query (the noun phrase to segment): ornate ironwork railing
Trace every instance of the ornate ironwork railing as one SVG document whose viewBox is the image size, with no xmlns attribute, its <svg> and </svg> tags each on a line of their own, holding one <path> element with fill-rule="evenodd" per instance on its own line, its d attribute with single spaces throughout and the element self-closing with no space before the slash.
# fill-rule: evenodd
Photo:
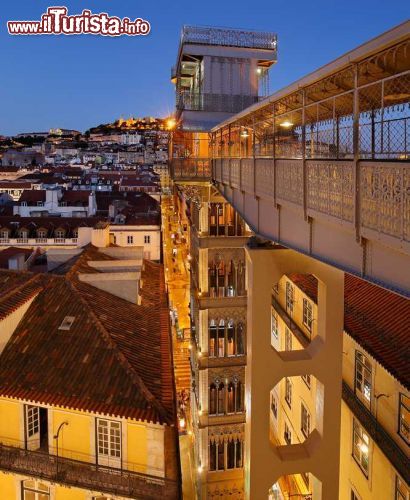
<svg viewBox="0 0 410 500">
<path fill-rule="evenodd" d="M 160 498 L 169 499 L 179 499 L 179 490 L 177 481 L 128 470 L 109 467 L 63 457 L 59 457 L 40 451 L 33 451 L 0 443 L 0 470 L 22 474 L 71 486 L 132 498 L 156 499 Z"/>
<path fill-rule="evenodd" d="M 277 38 L 276 34 L 269 32 L 265 32 L 247 31 L 238 29 L 191 26 L 187 25 L 183 27 L 181 35 L 181 44 L 185 43 L 207 45 L 229 46 L 245 48 L 252 48 L 270 50 L 276 50 Z"/>
<path fill-rule="evenodd" d="M 355 206 L 358 210 L 358 216 L 356 220 L 362 234 L 368 237 L 370 232 L 395 238 L 403 242 L 410 242 L 410 164 L 405 161 L 373 161 L 361 160 L 357 162 L 358 182 L 355 186 L 355 162 L 346 160 L 342 161 L 321 159 L 313 160 L 260 158 L 253 159 L 219 158 L 213 161 L 213 178 L 216 182 L 231 186 L 260 197 L 270 198 L 279 202 L 289 202 L 301 207 L 306 206 L 307 214 L 317 218 L 329 216 L 351 226 L 355 223 Z M 305 164 L 305 175 L 302 174 Z"/>
<path fill-rule="evenodd" d="M 237 113 L 259 101 L 259 96 L 241 95 L 220 94 L 202 93 L 193 93 L 189 91 L 182 91 L 177 95 L 176 106 L 178 110 L 218 112 Z"/>
<path fill-rule="evenodd" d="M 354 392 L 345 381 L 343 381 L 342 392 L 343 399 L 347 405 L 372 439 L 378 446 L 401 476 L 407 483 L 410 483 L 410 460 L 393 439 L 377 421 L 375 417 L 360 401 L 355 395 Z"/>
<path fill-rule="evenodd" d="M 174 159 L 170 162 L 171 168 L 171 177 L 175 180 L 210 180 L 211 176 L 210 158 L 180 158 L 178 159 Z"/>
</svg>

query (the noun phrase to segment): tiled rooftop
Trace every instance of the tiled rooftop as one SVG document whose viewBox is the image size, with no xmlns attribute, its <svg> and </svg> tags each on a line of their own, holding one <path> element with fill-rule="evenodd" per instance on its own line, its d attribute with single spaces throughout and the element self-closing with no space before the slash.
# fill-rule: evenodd
<svg viewBox="0 0 410 500">
<path fill-rule="evenodd" d="M 344 327 L 346 332 L 353 338 L 392 375 L 407 388 L 410 389 L 410 300 L 359 278 L 346 273 L 344 286 L 345 304 Z M 288 276 L 304 293 L 317 303 L 317 280 L 313 275 L 295 274 Z"/>
<path fill-rule="evenodd" d="M 78 280 L 78 273 L 92 271 L 87 260 L 106 259 L 90 246 L 74 263 L 65 275 L 38 275 L 32 280 L 44 281 L 44 286 L 17 328 L 0 357 L 0 395 L 88 411 L 161 423 L 174 423 L 173 389 L 168 307 L 166 299 L 163 268 L 160 264 L 144 261 L 142 273 L 141 305 L 134 304 Z M 69 330 L 58 330 L 66 315 L 76 318 Z M 0 272 L 0 285 L 5 272 Z M 19 273 L 27 278 L 31 273 Z"/>
</svg>

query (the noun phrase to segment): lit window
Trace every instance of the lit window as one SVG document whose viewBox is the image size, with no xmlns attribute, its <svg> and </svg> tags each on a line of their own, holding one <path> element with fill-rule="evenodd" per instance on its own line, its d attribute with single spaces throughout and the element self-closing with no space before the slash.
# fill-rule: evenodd
<svg viewBox="0 0 410 500">
<path fill-rule="evenodd" d="M 290 409 L 292 405 L 292 386 L 291 381 L 287 378 L 285 378 L 285 399 Z"/>
<path fill-rule="evenodd" d="M 395 491 L 395 500 L 409 500 L 410 498 L 410 491 L 405 482 L 398 476 L 396 476 Z"/>
<path fill-rule="evenodd" d="M 276 339 L 278 339 L 278 319 L 276 311 L 272 308 L 271 313 L 271 332 L 272 336 Z"/>
<path fill-rule="evenodd" d="M 129 244 L 133 244 L 133 236 L 127 236 L 127 243 Z"/>
<path fill-rule="evenodd" d="M 144 244 L 150 244 L 150 235 L 144 235 Z"/>
<path fill-rule="evenodd" d="M 360 424 L 353 418 L 353 448 L 352 452 L 355 459 L 357 463 L 365 475 L 368 476 L 369 468 L 369 448 L 370 442 L 369 437 Z"/>
<path fill-rule="evenodd" d="M 406 443 L 410 445 L 410 398 L 403 394 L 399 394 L 399 434 L 406 442 Z"/>
<path fill-rule="evenodd" d="M 21 482 L 22 490 L 22 500 L 46 500 L 50 498 L 50 491 L 49 487 L 45 484 L 37 480 L 26 480 Z"/>
<path fill-rule="evenodd" d="M 356 350 L 355 377 L 355 392 L 369 407 L 371 401 L 372 379 L 372 368 L 370 363 L 367 357 L 362 353 Z"/>
<path fill-rule="evenodd" d="M 288 422 L 285 422 L 284 427 L 284 436 L 285 442 L 289 445 L 291 444 L 292 440 L 292 436 L 291 431 L 287 423 Z"/>
<path fill-rule="evenodd" d="M 292 349 L 292 335 L 290 331 L 289 331 L 287 327 L 285 330 L 285 350 L 287 351 L 291 351 Z"/>
<path fill-rule="evenodd" d="M 309 412 L 302 402 L 301 405 L 301 430 L 305 437 L 308 437 L 310 433 L 310 423 L 311 417 Z"/>
<path fill-rule="evenodd" d="M 312 303 L 306 299 L 304 297 L 303 302 L 303 323 L 310 332 L 312 328 L 313 314 L 313 312 Z"/>
<path fill-rule="evenodd" d="M 294 288 L 292 284 L 288 281 L 286 283 L 286 309 L 287 313 L 291 315 L 293 314 L 294 298 Z"/>
</svg>

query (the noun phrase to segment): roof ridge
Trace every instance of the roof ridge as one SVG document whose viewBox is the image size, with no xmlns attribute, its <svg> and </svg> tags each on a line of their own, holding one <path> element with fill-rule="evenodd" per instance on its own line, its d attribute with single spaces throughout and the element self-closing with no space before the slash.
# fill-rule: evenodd
<svg viewBox="0 0 410 500">
<path fill-rule="evenodd" d="M 91 318 L 98 328 L 103 338 L 110 346 L 112 348 L 115 355 L 126 372 L 131 378 L 134 384 L 137 385 L 149 403 L 153 405 L 160 415 L 167 421 L 169 421 L 169 416 L 167 411 L 147 387 L 139 375 L 129 362 L 110 334 L 96 314 L 92 309 L 88 302 L 81 294 L 71 279 L 67 279 L 69 286 L 75 291 L 77 296 L 82 303 L 88 310 Z"/>
</svg>

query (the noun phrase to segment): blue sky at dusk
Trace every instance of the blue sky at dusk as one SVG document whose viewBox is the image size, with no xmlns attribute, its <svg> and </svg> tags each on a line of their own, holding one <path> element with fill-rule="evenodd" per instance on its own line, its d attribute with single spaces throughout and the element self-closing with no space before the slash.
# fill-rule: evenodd
<svg viewBox="0 0 410 500">
<path fill-rule="evenodd" d="M 271 31 L 278 33 L 278 63 L 271 71 L 271 91 L 279 89 L 360 44 L 402 22 L 408 17 L 409 9 L 404 0 L 351 0 L 334 2 L 321 0 L 306 1 L 292 0 L 260 0 L 256 2 L 239 0 L 171 1 L 136 0 L 102 1 L 92 0 L 57 2 L 46 2 L 42 0 L 2 0 L 0 10 L 0 45 L 1 53 L 0 88 L 0 134 L 9 135 L 25 131 L 40 131 L 55 127 L 83 130 L 97 124 L 112 121 L 120 116 L 166 116 L 172 112 L 174 101 L 173 86 L 170 81 L 170 68 L 175 62 L 180 30 L 183 24 L 212 25 Z M 122 37 L 116 38 L 86 35 L 72 36 L 10 36 L 7 32 L 6 20 L 38 20 L 50 5 L 67 5 L 70 14 L 78 14 L 86 7 L 94 13 L 104 12 L 121 17 L 141 17 L 151 22 L 152 30 L 148 37 Z"/>
</svg>

